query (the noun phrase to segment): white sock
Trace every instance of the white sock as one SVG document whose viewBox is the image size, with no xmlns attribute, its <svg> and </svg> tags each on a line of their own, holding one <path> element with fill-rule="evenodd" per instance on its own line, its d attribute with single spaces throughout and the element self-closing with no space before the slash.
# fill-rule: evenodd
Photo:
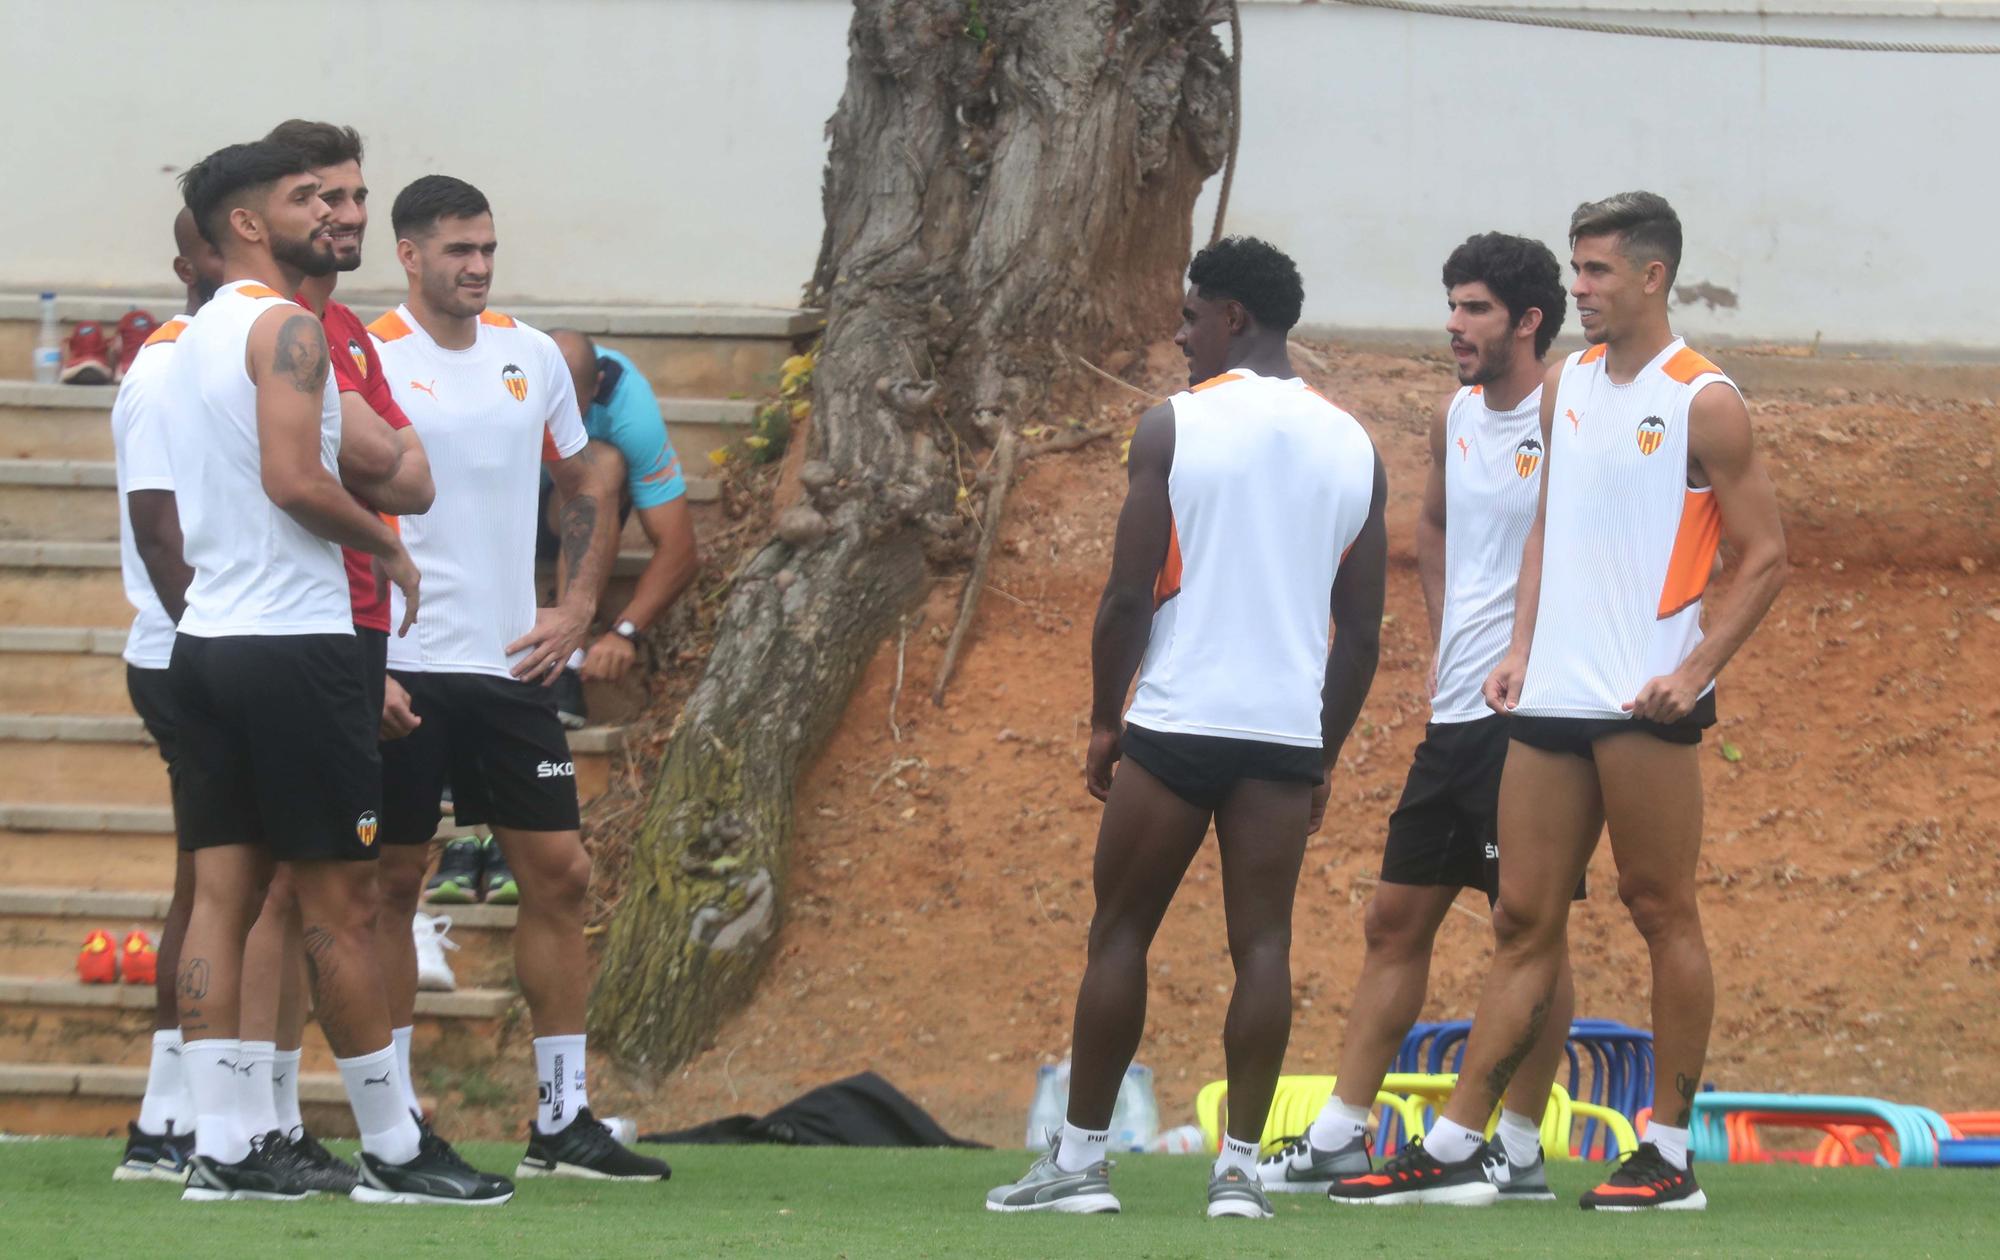
<svg viewBox="0 0 2000 1260">
<path fill-rule="evenodd" d="M 221 1163 L 238 1163 L 249 1154 L 248 1136 L 238 1119 L 240 1040 L 215 1038 L 184 1042 L 182 1061 L 195 1109 L 196 1154 Z"/>
<path fill-rule="evenodd" d="M 303 1124 L 299 1101 L 299 1074 L 303 1050 L 275 1050 L 272 1068 L 272 1087 L 273 1107 L 278 1127 L 289 1136 L 302 1128 Z"/>
<path fill-rule="evenodd" d="M 1242 1141 L 1225 1133 L 1220 1152 L 1212 1167 L 1212 1174 L 1219 1174 L 1234 1167 L 1254 1177 L 1260 1149 L 1258 1143 Z"/>
<path fill-rule="evenodd" d="M 422 1116 L 421 1104 L 414 1089 L 411 1054 L 414 1028 L 410 1026 L 391 1029 L 392 1041 L 396 1051 L 399 1074 L 405 1105 L 414 1116 Z"/>
<path fill-rule="evenodd" d="M 241 1094 L 239 1112 L 247 1134 L 261 1136 L 279 1127 L 275 1106 L 273 1083 L 275 1044 L 269 1041 L 242 1041 L 241 1046 L 241 1067 L 248 1070 L 239 1071 L 238 1084 Z"/>
<path fill-rule="evenodd" d="M 155 1030 L 146 1086 L 137 1122 L 140 1131 L 154 1135 L 166 1135 L 169 1131 L 183 1135 L 193 1130 L 192 1103 L 187 1094 L 186 1075 L 183 1069 L 182 1039 L 179 1029 Z"/>
<path fill-rule="evenodd" d="M 418 1154 L 420 1135 L 414 1119 L 406 1108 L 399 1084 L 395 1049 L 392 1043 L 370 1054 L 336 1061 L 360 1133 L 362 1149 L 377 1159 L 390 1164 L 405 1164 Z"/>
<path fill-rule="evenodd" d="M 1687 1169 L 1690 1132 L 1688 1128 L 1677 1128 L 1656 1123 L 1649 1123 L 1643 1140 L 1654 1144 L 1662 1156 L 1671 1167 L 1680 1170 Z"/>
<path fill-rule="evenodd" d="M 1505 1150 L 1508 1161 L 1515 1166 L 1530 1166 L 1541 1154 L 1540 1129 L 1537 1123 L 1518 1113 L 1503 1109 L 1497 1133 Z"/>
<path fill-rule="evenodd" d="M 1056 1156 L 1056 1167 L 1065 1172 L 1080 1172 L 1105 1159 L 1109 1148 L 1110 1130 L 1085 1130 L 1066 1120 L 1063 1126 Z"/>
<path fill-rule="evenodd" d="M 537 1131 L 551 1136 L 567 1127 L 588 1104 L 585 1065 L 585 1034 L 534 1038 L 533 1042 L 538 1078 Z"/>
<path fill-rule="evenodd" d="M 1475 1155 L 1483 1140 L 1483 1135 L 1441 1116 L 1423 1138 L 1423 1148 L 1435 1159 L 1444 1164 L 1462 1163 Z"/>
<path fill-rule="evenodd" d="M 1350 1144 L 1356 1137 L 1365 1133 L 1370 1108 L 1349 1106 L 1336 1094 L 1331 1096 L 1308 1130 L 1308 1143 L 1317 1150 L 1331 1152 Z"/>
</svg>

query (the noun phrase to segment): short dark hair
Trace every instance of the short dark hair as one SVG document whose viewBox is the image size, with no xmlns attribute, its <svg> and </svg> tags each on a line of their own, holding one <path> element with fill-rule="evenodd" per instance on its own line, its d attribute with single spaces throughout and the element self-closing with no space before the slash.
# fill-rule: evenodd
<svg viewBox="0 0 2000 1260">
<path fill-rule="evenodd" d="M 397 195 L 391 209 L 392 229 L 399 239 L 429 232 L 441 218 L 469 218 L 490 212 L 490 206 L 484 194 L 467 182 L 445 175 L 426 175 L 412 182 Z"/>
<path fill-rule="evenodd" d="M 1474 282 L 1483 283 L 1506 308 L 1513 326 L 1518 326 L 1529 309 L 1540 310 L 1542 318 L 1535 337 L 1535 356 L 1543 358 L 1563 325 L 1566 314 L 1566 294 L 1559 263 L 1552 251 L 1540 241 L 1496 232 L 1472 235 L 1452 252 L 1442 268 L 1442 282 L 1447 289 Z"/>
<path fill-rule="evenodd" d="M 220 249 L 229 211 L 242 206 L 248 197 L 289 176 L 307 173 L 312 165 L 303 151 L 288 145 L 262 140 L 227 146 L 198 161 L 179 177 L 184 199 L 202 236 Z"/>
<path fill-rule="evenodd" d="M 1188 269 L 1188 277 L 1204 297 L 1236 300 L 1248 310 L 1261 326 L 1281 332 L 1290 330 L 1299 320 L 1304 299 L 1302 280 L 1292 259 L 1270 244 L 1254 237 L 1227 236 L 1196 253 Z"/>
<path fill-rule="evenodd" d="M 277 125 L 265 138 L 270 141 L 291 146 L 303 152 L 313 168 L 325 168 L 363 160 L 363 143 L 360 135 L 354 127 L 297 119 L 291 119 Z"/>
<path fill-rule="evenodd" d="M 1676 277 L 1683 247 L 1682 227 L 1676 212 L 1664 197 L 1648 191 L 1631 191 L 1580 205 L 1572 216 L 1569 239 L 1572 246 L 1582 237 L 1615 234 L 1620 238 L 1620 249 L 1629 259 L 1642 264 L 1657 260 L 1665 263 L 1669 285 Z"/>
</svg>

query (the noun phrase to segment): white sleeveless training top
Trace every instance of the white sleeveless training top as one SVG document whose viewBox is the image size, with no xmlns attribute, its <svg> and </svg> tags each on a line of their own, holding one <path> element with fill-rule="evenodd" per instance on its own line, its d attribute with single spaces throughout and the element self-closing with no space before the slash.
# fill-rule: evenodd
<svg viewBox="0 0 2000 1260">
<path fill-rule="evenodd" d="M 1368 517 L 1376 456 L 1370 439 L 1354 418 L 1296 378 L 1268 378 L 1237 368 L 1174 396 L 1174 449 L 1168 487 L 1174 527 L 1166 563 L 1156 583 L 1156 612 L 1128 721 L 1154 731 L 1248 739 L 1302 747 L 1321 748 L 1322 699 L 1329 646 L 1331 590 L 1338 567 Z"/>
<path fill-rule="evenodd" d="M 1538 504 L 1544 451 L 1540 423 L 1541 387 L 1537 387 L 1511 411 L 1490 410 L 1480 386 L 1461 388 L 1450 402 L 1445 419 L 1446 542 L 1442 621 L 1437 651 L 1437 690 L 1431 701 L 1433 723 L 1447 724 L 1478 720 L 1494 715 L 1482 696 L 1482 687 L 1510 647 L 1521 558 Z"/>
<path fill-rule="evenodd" d="M 166 669 L 177 630 L 160 602 L 135 544 L 127 495 L 133 490 L 173 490 L 168 445 L 180 426 L 176 401 L 170 391 L 171 367 L 179 334 L 189 325 L 188 316 L 178 314 L 155 327 L 121 380 L 110 416 L 118 506 L 122 585 L 135 614 L 122 655 L 127 664 L 143 669 Z"/>
<path fill-rule="evenodd" d="M 1567 359 L 1554 404 L 1540 596 L 1528 670 L 1517 714 L 1619 720 L 1648 679 L 1674 671 L 1701 641 L 1701 603 L 1721 537 L 1721 518 L 1710 489 L 1688 486 L 1688 410 L 1698 391 L 1717 381 L 1735 387 L 1711 362 L 1676 338 L 1626 385 L 1608 380 L 1604 347 L 1596 345 Z"/>
<path fill-rule="evenodd" d="M 273 503 L 263 488 L 255 386 L 245 366 L 251 325 L 269 309 L 291 300 L 260 284 L 240 280 L 224 286 L 193 318 L 176 343 L 171 388 L 187 405 L 186 425 L 169 440 L 172 476 L 184 538 L 184 558 L 195 571 L 179 632 L 200 637 L 248 635 L 352 634 L 352 612 L 341 554 L 336 544 L 313 534 Z M 319 437 L 321 465 L 336 478 L 341 434 L 337 386 L 329 369 L 322 393 Z"/>
</svg>

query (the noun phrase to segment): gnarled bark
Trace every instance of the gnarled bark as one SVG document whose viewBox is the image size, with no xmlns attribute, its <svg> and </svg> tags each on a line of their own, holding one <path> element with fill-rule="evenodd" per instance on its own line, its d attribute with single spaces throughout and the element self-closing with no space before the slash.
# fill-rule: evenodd
<svg viewBox="0 0 2000 1260">
<path fill-rule="evenodd" d="M 721 1017 L 748 997 L 780 918 L 796 778 L 843 710 L 863 663 L 925 588 L 927 561 L 964 554 L 950 444 L 991 440 L 1041 407 L 1067 369 L 1065 349 L 1094 358 L 1159 337 L 1173 326 L 1198 189 L 1222 161 L 1230 122 L 1226 62 L 1211 27 L 1227 15 L 1217 0 L 856 0 L 846 92 L 832 121 L 825 188 L 826 234 L 809 295 L 829 313 L 816 373 L 812 457 L 801 472 L 805 501 L 782 514 L 776 537 L 740 575 L 718 629 L 716 647 L 669 744 L 608 939 L 591 1011 L 595 1036 L 626 1062 L 669 1068 L 702 1046 Z"/>
</svg>

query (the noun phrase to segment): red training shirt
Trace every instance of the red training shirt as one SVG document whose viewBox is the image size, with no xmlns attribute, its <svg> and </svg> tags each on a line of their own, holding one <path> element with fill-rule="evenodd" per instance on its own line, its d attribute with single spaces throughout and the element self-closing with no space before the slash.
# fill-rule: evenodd
<svg viewBox="0 0 2000 1260">
<path fill-rule="evenodd" d="M 358 394 L 393 429 L 409 428 L 411 423 L 396 401 L 369 333 L 350 307 L 329 299 L 323 322 L 339 392 Z M 389 603 L 386 593 L 378 596 L 371 555 L 343 547 L 355 625 L 389 632 Z"/>
</svg>

